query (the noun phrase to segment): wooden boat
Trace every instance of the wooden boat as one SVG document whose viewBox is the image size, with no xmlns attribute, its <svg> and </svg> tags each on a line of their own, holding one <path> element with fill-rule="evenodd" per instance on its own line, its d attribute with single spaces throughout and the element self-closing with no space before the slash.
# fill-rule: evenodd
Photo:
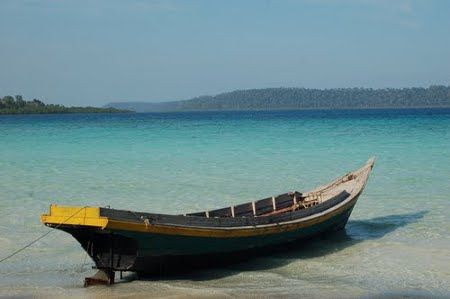
<svg viewBox="0 0 450 299">
<path fill-rule="evenodd" d="M 294 191 L 230 207 L 181 215 L 174 215 L 138 212 L 97 207 L 73 207 L 50 205 L 50 213 L 41 216 L 42 222 L 47 226 L 65 231 L 73 236 L 94 261 L 99 271 L 95 276 L 85 280 L 86 285 L 101 283 L 113 283 L 115 271 L 132 271 L 142 274 L 158 273 L 169 267 L 196 266 L 214 261 L 223 261 L 253 254 L 264 249 L 277 247 L 281 244 L 306 239 L 317 235 L 344 228 L 355 204 L 365 186 L 374 163 L 374 159 L 370 159 L 365 166 L 338 178 L 328 184 L 304 193 Z"/>
</svg>

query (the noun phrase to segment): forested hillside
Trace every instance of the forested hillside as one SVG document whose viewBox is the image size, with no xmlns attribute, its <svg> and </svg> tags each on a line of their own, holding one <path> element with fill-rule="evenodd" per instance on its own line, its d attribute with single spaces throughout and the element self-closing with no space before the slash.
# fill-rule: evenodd
<svg viewBox="0 0 450 299">
<path fill-rule="evenodd" d="M 187 100 L 155 103 L 137 102 L 125 102 L 111 103 L 106 106 L 111 107 L 134 110 L 138 112 L 163 111 L 191 111 L 214 110 L 265 110 L 288 109 L 331 109 L 354 108 L 402 108 L 425 107 L 450 107 L 450 86 L 431 86 L 427 88 L 410 88 L 396 89 L 392 88 L 382 89 L 360 88 L 318 89 L 294 88 L 276 88 L 241 90 L 210 96 L 202 96 Z"/>
</svg>

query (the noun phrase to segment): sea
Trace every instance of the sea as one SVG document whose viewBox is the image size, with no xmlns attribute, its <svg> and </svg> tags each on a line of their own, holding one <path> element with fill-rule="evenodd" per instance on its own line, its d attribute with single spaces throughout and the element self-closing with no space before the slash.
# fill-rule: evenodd
<svg viewBox="0 0 450 299">
<path fill-rule="evenodd" d="M 375 166 L 365 190 L 354 209 L 345 230 L 329 236 L 313 239 L 300 246 L 224 267 L 199 270 L 173 276 L 140 279 L 128 272 L 112 286 L 83 287 L 83 278 L 95 274 L 93 263 L 74 239 L 66 233 L 55 230 L 15 255 L 0 263 L 0 297 L 9 298 L 136 298 L 446 298 L 450 297 L 450 109 L 356 109 L 350 110 L 265 111 L 102 114 L 18 115 L 0 116 L 0 260 L 27 245 L 52 230 L 40 223 L 40 215 L 48 212 L 49 205 L 106 206 L 118 209 L 175 214 L 218 208 L 292 191 L 307 191 L 361 166 L 371 157 L 376 157 Z"/>
</svg>

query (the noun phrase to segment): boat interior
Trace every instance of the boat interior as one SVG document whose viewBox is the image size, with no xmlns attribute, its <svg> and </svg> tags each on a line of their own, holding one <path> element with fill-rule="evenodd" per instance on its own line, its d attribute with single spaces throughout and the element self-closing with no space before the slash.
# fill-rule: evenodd
<svg viewBox="0 0 450 299">
<path fill-rule="evenodd" d="M 352 172 L 342 177 L 327 185 L 310 192 L 303 194 L 297 191 L 290 192 L 271 197 L 266 198 L 259 200 L 233 206 L 207 211 L 186 214 L 185 216 L 193 216 L 210 218 L 211 217 L 221 218 L 222 217 L 261 217 L 274 215 L 308 208 L 327 201 L 340 195 L 344 192 L 349 195 L 354 188 L 357 181 L 359 181 L 357 175 Z"/>
<path fill-rule="evenodd" d="M 288 193 L 251 202 L 214 210 L 201 212 L 187 214 L 186 216 L 221 217 L 238 217 L 261 216 L 269 215 L 275 212 L 281 212 L 287 209 L 291 209 L 295 205 L 306 205 L 301 193 L 295 191 Z M 316 202 L 310 202 L 311 206 Z"/>
</svg>

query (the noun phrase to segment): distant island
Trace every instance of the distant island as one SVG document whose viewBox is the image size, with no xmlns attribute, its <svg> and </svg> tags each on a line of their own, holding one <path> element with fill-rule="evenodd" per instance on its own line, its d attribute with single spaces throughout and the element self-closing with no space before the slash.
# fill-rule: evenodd
<svg viewBox="0 0 450 299">
<path fill-rule="evenodd" d="M 46 104 L 39 100 L 35 99 L 28 101 L 24 100 L 22 96 L 18 95 L 14 97 L 10 96 L 0 97 L 0 114 L 44 114 L 67 113 L 120 113 L 131 112 L 130 110 L 113 108 L 113 107 L 104 108 L 92 107 L 67 107 L 60 105 Z"/>
<path fill-rule="evenodd" d="M 46 104 L 37 99 L 26 101 L 21 95 L 0 97 L 0 114 L 34 114 L 57 113 L 115 113 L 138 112 L 215 111 L 264 110 L 326 109 L 359 109 L 382 108 L 439 108 L 450 107 L 450 86 L 439 86 L 433 85 L 426 88 L 419 87 L 398 89 L 394 88 L 379 89 L 365 88 L 310 89 L 304 88 L 275 88 L 240 90 L 220 94 L 212 96 L 201 96 L 190 99 L 155 103 L 147 102 L 115 102 L 107 104 L 103 108 L 93 107 L 66 107 L 62 105 Z"/>
<path fill-rule="evenodd" d="M 275 88 L 240 90 L 220 94 L 213 96 L 202 96 L 186 100 L 153 103 L 147 102 L 120 102 L 110 103 L 104 107 L 133 110 L 139 112 L 199 111 L 248 110 L 316 109 L 349 109 L 380 108 L 413 108 L 450 107 L 450 86 L 439 86 L 433 85 L 426 88 L 419 87 L 398 89 L 392 88 L 381 89 L 363 88 L 313 89 L 299 88 Z"/>
</svg>

